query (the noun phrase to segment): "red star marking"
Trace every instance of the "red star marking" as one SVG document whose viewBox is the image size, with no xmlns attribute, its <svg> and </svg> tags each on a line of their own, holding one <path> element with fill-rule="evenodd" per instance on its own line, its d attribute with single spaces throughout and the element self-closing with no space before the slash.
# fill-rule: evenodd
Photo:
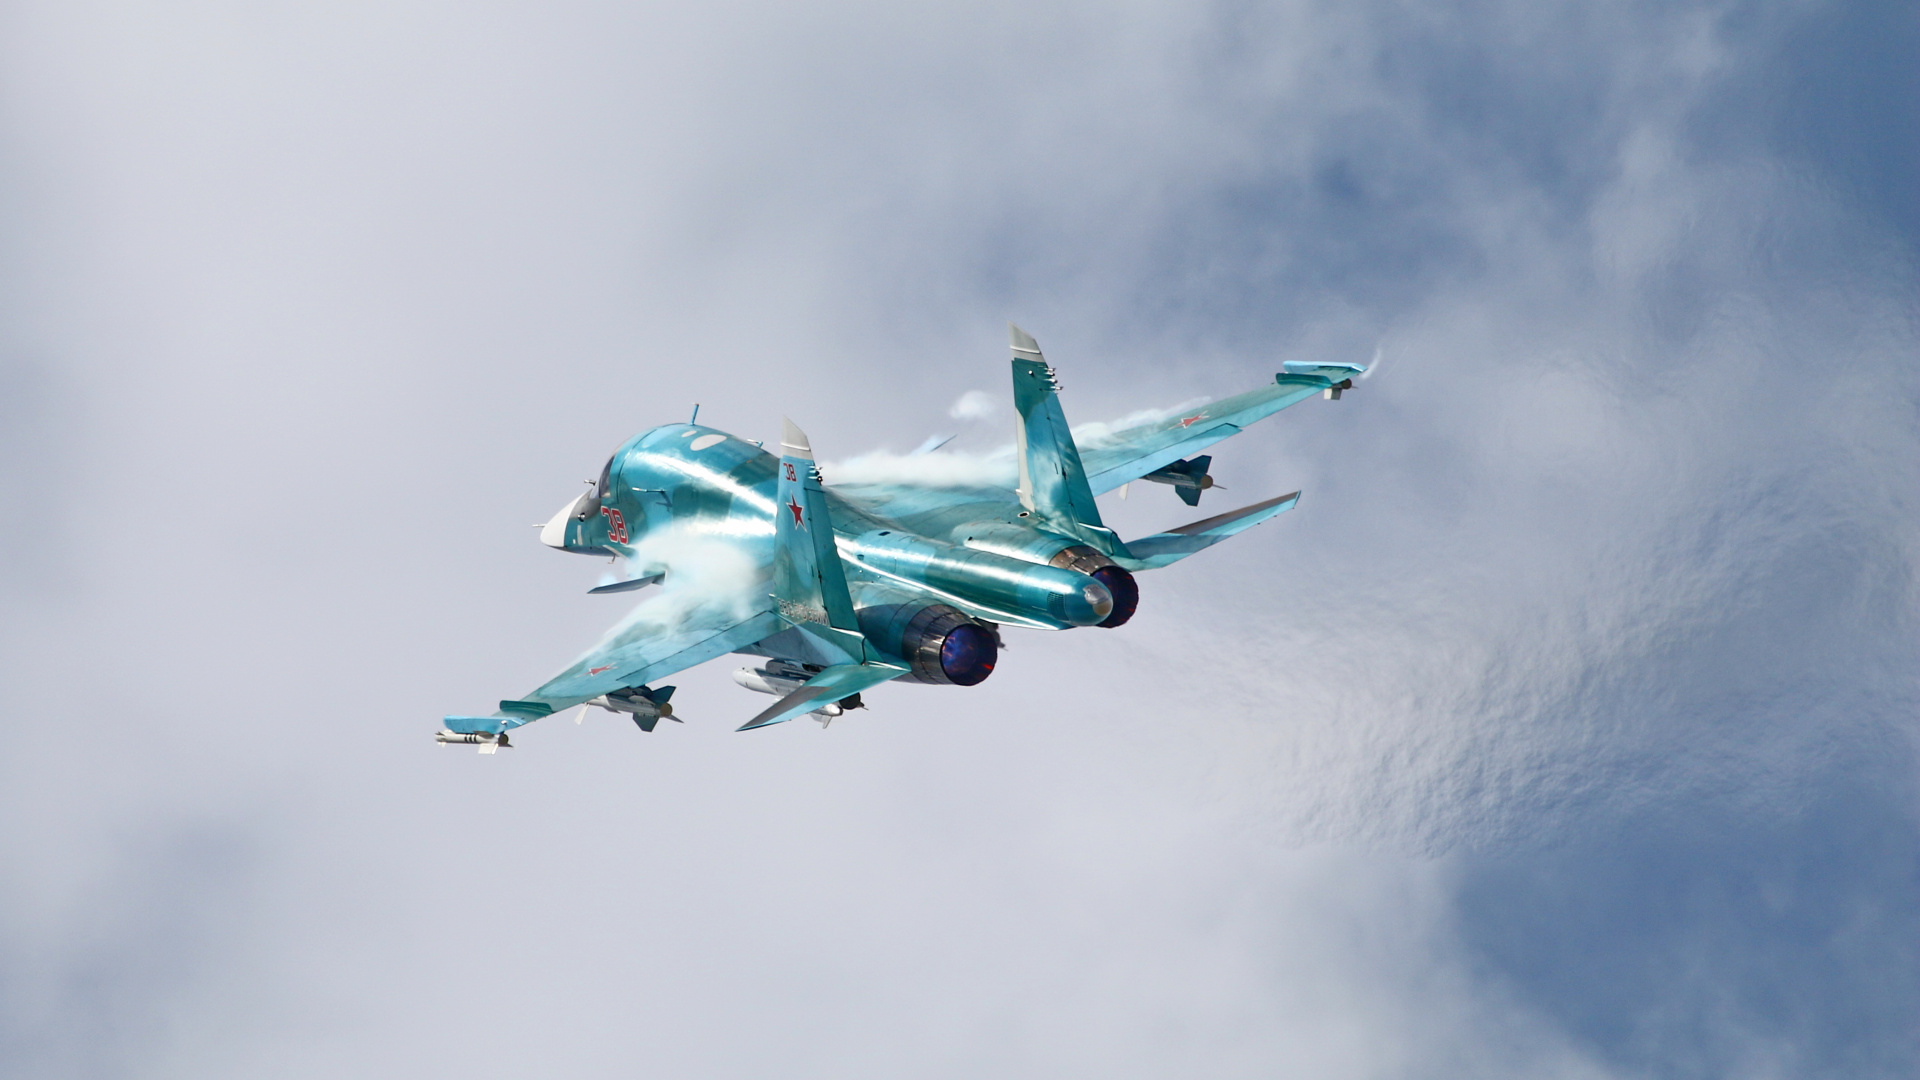
<svg viewBox="0 0 1920 1080">
<path fill-rule="evenodd" d="M 611 665 L 607 665 L 590 669 L 587 672 L 588 675 L 596 675 L 611 669 Z"/>
<path fill-rule="evenodd" d="M 795 527 L 804 527 L 803 516 L 803 507 L 795 499 L 790 496 L 790 500 L 786 507 L 793 513 Z"/>
<path fill-rule="evenodd" d="M 1183 428 L 1189 427 L 1194 423 L 1202 419 L 1208 418 L 1205 411 L 1190 417 L 1181 418 L 1179 422 Z"/>
</svg>

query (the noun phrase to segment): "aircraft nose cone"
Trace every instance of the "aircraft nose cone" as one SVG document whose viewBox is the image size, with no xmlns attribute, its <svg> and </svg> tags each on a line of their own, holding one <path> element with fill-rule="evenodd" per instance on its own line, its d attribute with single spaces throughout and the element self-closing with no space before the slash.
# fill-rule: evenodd
<svg viewBox="0 0 1920 1080">
<path fill-rule="evenodd" d="M 1066 621 L 1076 626 L 1097 625 L 1105 620 L 1113 610 L 1114 600 L 1112 593 L 1101 583 L 1087 577 L 1080 585 L 1079 592 L 1067 595 L 1064 616 Z"/>
<path fill-rule="evenodd" d="M 564 506 L 543 526 L 539 536 L 541 542 L 549 547 L 565 550 L 567 546 L 569 525 L 571 520 L 583 501 L 590 497 L 591 493 L 587 492 L 576 496 Z"/>
</svg>

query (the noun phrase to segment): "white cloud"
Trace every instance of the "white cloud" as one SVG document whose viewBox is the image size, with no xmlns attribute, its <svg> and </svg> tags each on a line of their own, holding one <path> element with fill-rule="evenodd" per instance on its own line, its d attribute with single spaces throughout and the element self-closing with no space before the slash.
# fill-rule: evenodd
<svg viewBox="0 0 1920 1080">
<path fill-rule="evenodd" d="M 999 409 L 998 401 L 994 396 L 980 390 L 970 390 L 957 399 L 947 412 L 950 418 L 972 422 L 989 419 Z"/>
<path fill-rule="evenodd" d="M 1770 77 L 1813 24 L 1574 4 L 1466 10 L 1284 4 L 1242 10 L 1173 5 L 648 9 L 565 7 L 447 21 L 422 8 L 97 17 L 29 9 L 6 40 L 3 330 L 53 378 L 36 431 L 76 433 L 10 457 L 4 490 L 87 490 L 94 510 L 31 535 L 88 572 L 9 608 L 0 654 L 16 715 L 0 783 L 9 829 L 0 863 L 0 1072 L 43 1075 L 365 1074 L 1000 1075 L 1494 1076 L 1911 1074 L 1912 808 L 1915 427 L 1913 253 L 1803 146 L 1780 147 Z M 967 692 L 888 686 L 830 730 L 729 731 L 760 706 L 715 664 L 678 678 L 682 729 L 537 724 L 493 759 L 432 747 L 434 721 L 537 686 L 602 629 L 619 602 L 580 595 L 603 564 L 541 549 L 528 528 L 634 430 L 687 414 L 754 436 L 801 415 L 820 446 L 911 445 L 957 388 L 1003 378 L 1005 319 L 1038 328 L 1071 384 L 1070 415 L 1102 415 L 1265 381 L 1282 357 L 1391 355 L 1393 371 L 1335 404 L 1311 401 L 1214 451 L 1233 491 L 1307 491 L 1299 510 L 1144 582 L 1142 613 L 1124 631 L 1015 635 L 995 679 Z M 827 478 L 1012 479 L 1004 453 L 829 463 Z M 1111 519 L 1132 536 L 1185 507 L 1136 493 Z M 241 837 L 250 856 L 223 865 L 180 836 Z"/>
</svg>

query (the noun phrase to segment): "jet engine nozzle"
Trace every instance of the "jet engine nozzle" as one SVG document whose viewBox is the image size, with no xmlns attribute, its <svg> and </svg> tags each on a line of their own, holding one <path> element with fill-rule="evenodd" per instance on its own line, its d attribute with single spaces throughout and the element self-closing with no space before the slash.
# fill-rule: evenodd
<svg viewBox="0 0 1920 1080">
<path fill-rule="evenodd" d="M 911 670 L 903 680 L 928 684 L 971 686 L 986 680 L 996 666 L 999 641 L 996 631 L 947 604 L 881 603 L 860 607 L 857 612 L 862 632 L 880 648 L 907 661 Z"/>
<path fill-rule="evenodd" d="M 1104 620 L 1097 624 L 1104 628 L 1113 628 L 1125 624 L 1137 610 L 1140 595 L 1137 581 L 1129 571 L 1117 565 L 1110 565 L 1096 570 L 1090 576 L 1107 588 L 1113 599 L 1112 608 Z"/>
<path fill-rule="evenodd" d="M 1058 552 L 1049 561 L 1049 565 L 1087 575 L 1099 583 L 1109 594 L 1111 603 L 1107 610 L 1099 612 L 1100 618 L 1079 624 L 1114 628 L 1126 623 L 1136 611 L 1139 599 L 1139 588 L 1132 574 L 1092 548 L 1084 545 L 1073 545 Z"/>
<path fill-rule="evenodd" d="M 952 685 L 974 685 L 985 680 L 991 673 L 997 661 L 998 639 L 993 632 L 970 620 L 952 628 L 939 640 L 937 664 L 941 676 Z M 916 670 L 922 665 L 920 659 L 916 656 Z"/>
</svg>

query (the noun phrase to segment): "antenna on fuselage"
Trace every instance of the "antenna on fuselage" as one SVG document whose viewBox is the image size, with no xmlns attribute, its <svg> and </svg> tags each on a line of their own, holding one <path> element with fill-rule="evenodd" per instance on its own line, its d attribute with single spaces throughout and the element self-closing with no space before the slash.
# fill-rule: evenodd
<svg viewBox="0 0 1920 1080">
<path fill-rule="evenodd" d="M 697 402 L 693 404 L 692 414 L 688 422 L 690 426 L 696 424 L 700 405 L 701 404 Z"/>
</svg>

